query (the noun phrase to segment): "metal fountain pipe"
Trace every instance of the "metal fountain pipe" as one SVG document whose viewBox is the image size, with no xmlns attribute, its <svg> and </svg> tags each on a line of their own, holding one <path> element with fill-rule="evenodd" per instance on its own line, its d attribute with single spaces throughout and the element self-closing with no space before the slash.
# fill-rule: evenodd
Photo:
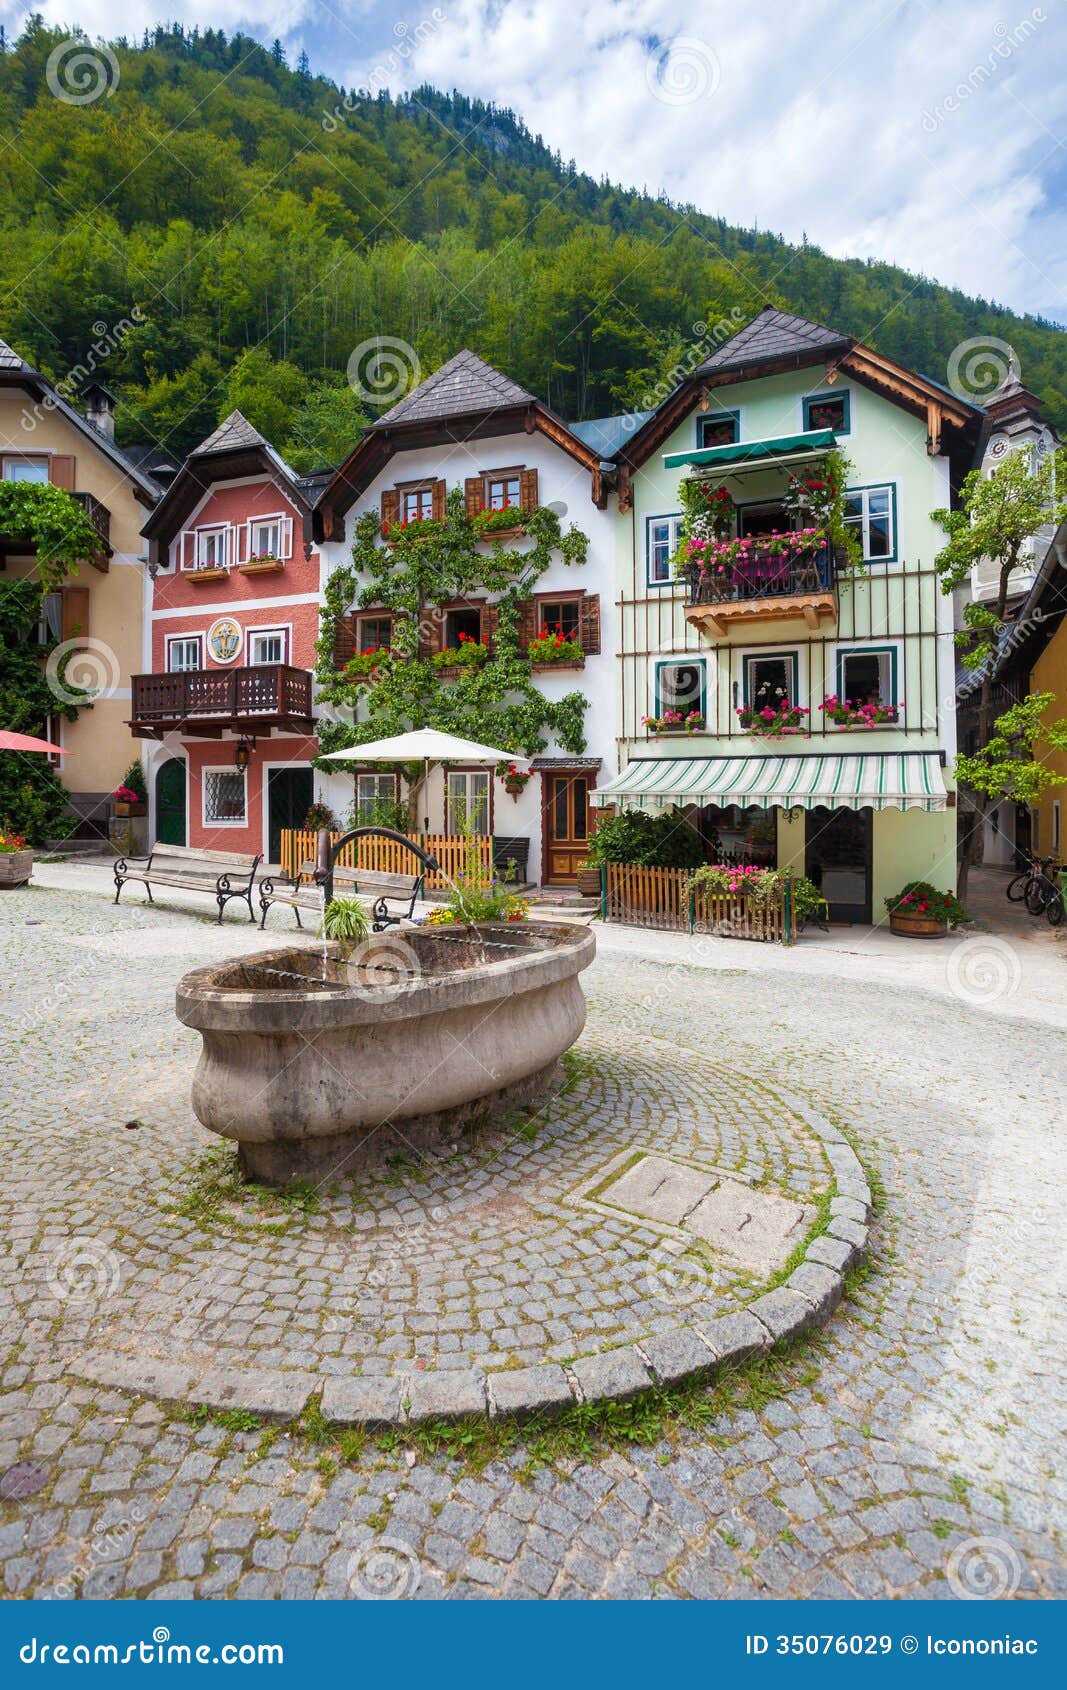
<svg viewBox="0 0 1067 1690">
<path fill-rule="evenodd" d="M 331 902 L 333 897 L 333 873 L 339 854 L 348 843 L 363 837 L 376 836 L 389 839 L 407 848 L 422 864 L 425 871 L 440 872 L 439 861 L 406 835 L 391 829 L 373 825 L 367 825 L 347 831 L 331 847 L 329 830 L 320 828 L 317 837 L 316 866 L 314 872 L 314 881 L 323 888 L 325 903 Z"/>
</svg>

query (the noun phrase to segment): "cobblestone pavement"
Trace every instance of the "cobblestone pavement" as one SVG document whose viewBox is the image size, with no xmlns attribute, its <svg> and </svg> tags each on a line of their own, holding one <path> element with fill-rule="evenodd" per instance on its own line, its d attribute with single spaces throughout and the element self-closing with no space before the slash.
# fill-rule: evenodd
<svg viewBox="0 0 1067 1690">
<path fill-rule="evenodd" d="M 227 1339 L 294 1352 L 327 1336 L 341 1357 L 358 1304 L 301 1308 L 291 1264 L 342 1221 L 362 1246 L 392 1206 L 398 1217 L 453 1188 L 402 1169 L 378 1193 L 341 1194 L 318 1215 L 267 1217 L 258 1225 L 207 1196 L 195 1159 L 210 1140 L 190 1117 L 184 1087 L 195 1044 L 173 1019 L 173 983 L 188 967 L 277 942 L 233 921 L 219 929 L 187 912 L 110 907 L 94 895 L 41 888 L 6 894 L 0 907 L 0 963 L 4 976 L 3 1330 L 14 1337 L 0 1373 L 0 1476 L 0 1558 L 8 1595 L 354 1596 L 380 1590 L 431 1597 L 874 1595 L 1063 1594 L 1064 1289 L 1062 1231 L 1064 1034 L 1021 1017 L 1016 991 L 1009 1020 L 970 1001 L 897 986 L 686 963 L 686 948 L 602 934 L 600 959 L 585 977 L 591 1010 L 578 1085 L 545 1134 L 484 1147 L 488 1165 L 463 1164 L 467 1247 L 478 1229 L 503 1274 L 513 1315 L 488 1341 L 508 1357 L 553 1335 L 554 1303 L 582 1319 L 582 1281 L 594 1286 L 585 1335 L 615 1330 L 599 1217 L 588 1217 L 597 1248 L 579 1255 L 583 1233 L 564 1212 L 526 1251 L 504 1200 L 528 1170 L 549 1185 L 556 1150 L 563 1170 L 553 1201 L 584 1178 L 593 1124 L 603 1121 L 605 1159 L 635 1138 L 680 1150 L 713 1143 L 727 1166 L 818 1197 L 819 1152 L 775 1101 L 779 1091 L 804 1098 L 847 1129 L 886 1191 L 873 1271 L 834 1318 L 794 1389 L 760 1409 L 725 1408 L 700 1432 L 671 1421 L 661 1443 L 622 1452 L 594 1441 L 582 1462 L 533 1469 L 522 1446 L 478 1472 L 388 1437 L 348 1461 L 287 1432 L 199 1422 L 77 1378 L 77 1337 L 164 1352 L 166 1298 L 195 1298 L 193 1322 L 220 1321 Z M 379 1362 L 418 1365 L 417 1264 L 404 1259 L 394 1331 L 375 1335 Z M 113 1296 L 71 1309 L 72 1238 L 90 1238 L 91 1249 L 121 1258 Z M 456 1284 L 456 1338 L 473 1340 L 471 1287 Z M 239 1289 L 246 1272 L 264 1288 L 262 1305 Z M 148 1287 L 140 1313 L 122 1275 Z M 627 1302 L 623 1322 L 663 1312 Z M 41 1298 L 45 1261 L 60 1295 Z"/>
</svg>

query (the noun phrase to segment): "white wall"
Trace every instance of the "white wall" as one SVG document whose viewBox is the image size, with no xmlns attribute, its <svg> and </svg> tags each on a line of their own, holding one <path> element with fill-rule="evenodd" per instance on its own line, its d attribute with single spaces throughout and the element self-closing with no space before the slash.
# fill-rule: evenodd
<svg viewBox="0 0 1067 1690">
<path fill-rule="evenodd" d="M 603 512 L 592 503 L 590 474 L 544 435 L 522 433 L 398 452 L 356 502 L 346 517 L 345 540 L 322 545 L 323 583 L 333 570 L 350 559 L 354 524 L 366 511 L 379 512 L 381 492 L 399 482 L 426 478 L 445 479 L 449 491 L 464 484 L 466 478 L 494 468 L 521 465 L 538 470 L 539 502 L 557 509 L 564 532 L 573 523 L 589 537 L 588 560 L 583 567 L 567 567 L 556 553 L 550 566 L 535 586 L 537 594 L 580 589 L 600 596 L 601 654 L 587 657 L 584 670 L 536 674 L 535 685 L 550 701 L 577 690 L 587 699 L 585 755 L 603 759 L 595 781 L 602 785 L 616 773 L 616 736 L 619 731 L 616 662 L 618 643 L 614 552 L 616 515 L 613 498 Z M 494 793 L 494 831 L 499 834 L 530 837 L 530 879 L 540 879 L 541 849 L 541 781 L 536 773 L 518 801 L 511 798 L 497 780 Z M 316 788 L 343 818 L 352 800 L 353 782 L 349 773 L 325 777 L 317 771 Z M 429 810 L 431 832 L 444 827 L 443 778 L 439 771 L 432 777 Z M 565 755 L 564 748 L 549 740 L 543 755 Z M 532 541 L 519 541 L 517 548 L 532 548 Z"/>
</svg>

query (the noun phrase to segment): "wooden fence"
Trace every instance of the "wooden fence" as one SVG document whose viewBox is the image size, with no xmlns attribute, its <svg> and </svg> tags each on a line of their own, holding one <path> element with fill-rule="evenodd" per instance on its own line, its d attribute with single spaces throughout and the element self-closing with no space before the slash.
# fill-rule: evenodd
<svg viewBox="0 0 1067 1690">
<path fill-rule="evenodd" d="M 379 873 L 401 874 L 417 872 L 419 866 L 416 858 L 400 842 L 372 836 L 348 843 L 338 859 L 342 865 Z M 456 878 L 465 870 L 468 844 L 465 836 L 411 835 L 414 842 L 436 857 L 444 873 L 427 873 L 426 885 L 429 889 L 447 886 L 447 877 Z M 294 879 L 304 861 L 314 861 L 317 848 L 317 833 L 310 830 L 282 830 L 280 860 L 284 872 Z M 492 872 L 492 836 L 477 836 L 473 842 L 477 847 L 483 869 Z M 341 835 L 332 832 L 331 844 Z"/>
<path fill-rule="evenodd" d="M 649 928 L 744 938 L 767 942 L 793 942 L 793 924 L 788 895 L 781 902 L 758 906 L 740 895 L 691 895 L 685 890 L 690 871 L 675 869 L 659 869 L 609 863 L 602 871 L 602 914 L 606 920 Z"/>
</svg>

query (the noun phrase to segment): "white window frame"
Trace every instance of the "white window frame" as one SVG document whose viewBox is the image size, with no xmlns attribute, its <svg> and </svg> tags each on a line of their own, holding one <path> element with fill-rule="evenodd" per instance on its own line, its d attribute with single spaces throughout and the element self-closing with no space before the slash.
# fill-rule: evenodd
<svg viewBox="0 0 1067 1690">
<path fill-rule="evenodd" d="M 843 679 L 845 663 L 849 657 L 867 654 L 885 655 L 889 658 L 890 686 L 894 694 L 893 698 L 883 697 L 882 702 L 899 707 L 904 690 L 904 671 L 905 653 L 903 641 L 891 639 L 874 639 L 867 641 L 842 642 L 836 647 L 834 655 L 834 689 L 838 688 L 836 677 L 840 673 Z M 902 725 L 902 720 L 896 724 L 884 724 L 888 728 Z M 840 697 L 848 697 L 847 689 L 841 691 Z"/>
<path fill-rule="evenodd" d="M 220 828 L 245 829 L 249 824 L 248 770 L 240 770 L 232 764 L 203 767 L 201 773 L 201 809 L 202 825 L 206 828 L 216 829 Z M 207 815 L 207 805 L 208 775 L 223 774 L 240 777 L 243 784 L 244 802 L 243 813 L 240 818 L 225 818 L 213 819 Z"/>
<path fill-rule="evenodd" d="M 166 635 L 165 640 L 165 664 L 167 673 L 185 673 L 204 668 L 204 638 L 202 633 L 182 633 L 184 634 Z M 190 667 L 175 668 L 172 659 L 173 648 L 180 644 L 195 644 L 197 651 L 197 662 Z"/>
<path fill-rule="evenodd" d="M 653 578 L 653 530 L 656 525 L 665 524 L 668 529 L 668 543 L 667 563 L 670 570 L 670 559 L 674 556 L 680 542 L 683 516 L 680 512 L 652 516 L 646 517 L 646 584 L 652 588 L 665 587 L 675 585 L 680 578 L 672 572 L 661 578 Z"/>
<path fill-rule="evenodd" d="M 466 824 L 471 812 L 471 792 L 482 793 L 484 784 L 484 827 L 479 831 L 489 834 L 492 818 L 492 771 L 485 768 L 448 768 L 446 774 L 447 826 L 454 832 L 458 830 L 452 793 L 454 782 L 462 782 L 464 786 L 462 827 Z"/>
<path fill-rule="evenodd" d="M 389 782 L 390 789 L 385 802 L 395 802 L 399 800 L 399 774 L 386 771 L 366 771 L 357 771 L 355 778 L 355 803 L 360 826 L 363 824 L 364 809 L 364 799 L 362 789 L 362 782 Z M 382 796 L 379 791 L 368 802 L 368 812 L 372 811 L 376 804 L 382 801 Z"/>
<path fill-rule="evenodd" d="M 845 518 L 845 525 L 858 531 L 860 539 L 863 559 L 867 563 L 886 564 L 898 561 L 897 486 L 893 481 L 845 489 L 845 499 L 859 498 L 860 504 L 859 520 Z M 871 494 L 888 494 L 889 544 L 888 554 L 875 556 L 870 552 L 870 498 Z"/>
<path fill-rule="evenodd" d="M 246 666 L 267 666 L 279 662 L 285 666 L 290 662 L 291 625 L 279 624 L 266 626 L 245 628 L 244 654 Z M 257 637 L 280 637 L 283 654 L 280 659 L 260 659 L 253 656 Z"/>
<path fill-rule="evenodd" d="M 265 555 L 272 555 L 280 561 L 288 561 L 292 554 L 292 536 L 293 526 L 292 517 L 283 511 L 250 517 L 245 524 L 245 549 L 246 561 L 261 551 L 254 543 L 256 530 L 276 526 L 278 531 L 278 544 L 275 550 L 266 549 Z"/>
<path fill-rule="evenodd" d="M 13 454 L 2 456 L 2 479 L 9 482 L 20 482 L 24 484 L 43 485 L 50 483 L 50 461 L 47 454 Z M 12 469 L 31 466 L 37 469 L 43 468 L 44 472 L 43 481 L 39 477 L 11 474 Z"/>
<path fill-rule="evenodd" d="M 229 524 L 210 524 L 193 530 L 194 539 L 193 560 L 187 565 L 183 557 L 182 568 L 194 572 L 199 569 L 208 568 L 229 568 L 231 543 Z M 211 561 L 202 555 L 206 541 L 213 537 L 222 537 L 221 556 Z"/>
</svg>

